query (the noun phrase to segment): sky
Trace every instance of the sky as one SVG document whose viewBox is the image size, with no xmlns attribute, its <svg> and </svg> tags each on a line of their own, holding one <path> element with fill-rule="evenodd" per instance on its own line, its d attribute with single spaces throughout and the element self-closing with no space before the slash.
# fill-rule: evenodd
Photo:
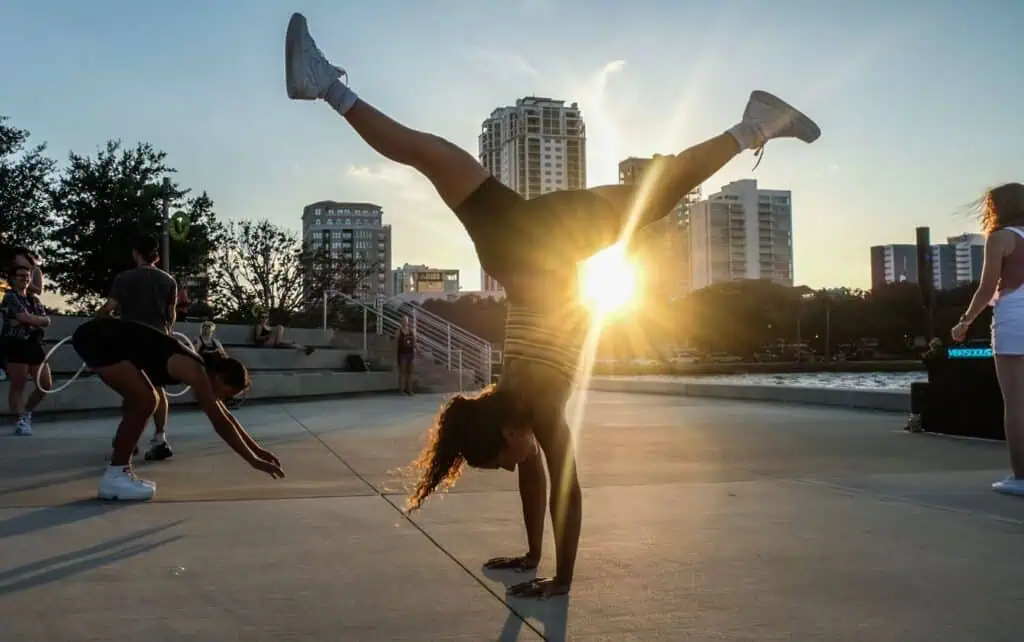
<svg viewBox="0 0 1024 642">
<path fill-rule="evenodd" d="M 154 2 L 55 0 L 8 0 L 0 5 L 0 110 L 63 163 L 69 151 L 93 156 L 105 140 L 148 141 L 167 152 L 182 185 L 210 193 L 220 217 L 265 219 L 299 232 L 302 206 L 321 199 L 380 203 L 393 230 L 393 261 L 460 269 L 464 289 L 479 288 L 479 265 L 469 238 L 426 181 L 412 171 L 375 155 L 326 104 L 288 101 L 284 91 L 283 37 L 291 11 L 302 11 L 324 54 L 348 72 L 350 84 L 360 97 L 406 125 L 442 136 L 476 154 L 481 121 L 494 109 L 531 94 L 578 102 L 587 126 L 588 186 L 616 182 L 619 159 L 677 152 L 725 130 L 738 121 L 751 89 L 769 90 L 808 113 L 822 127 L 822 138 L 811 146 L 789 140 L 771 142 L 756 172 L 752 153 L 741 156 L 703 185 L 706 193 L 739 178 L 754 177 L 763 188 L 792 190 L 796 283 L 816 287 L 870 285 L 869 246 L 914 241 L 914 227 L 928 224 L 933 240 L 978 228 L 969 207 L 988 186 L 1024 178 L 1020 148 L 1024 137 L 1024 4 L 1013 0 L 935 1 L 745 0 L 375 0 L 371 2 L 240 0 Z"/>
</svg>

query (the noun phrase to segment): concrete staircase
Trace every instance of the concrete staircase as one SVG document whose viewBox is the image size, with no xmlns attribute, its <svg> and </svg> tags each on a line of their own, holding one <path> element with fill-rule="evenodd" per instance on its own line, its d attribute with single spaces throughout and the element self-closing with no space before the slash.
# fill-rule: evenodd
<svg viewBox="0 0 1024 642">
<path fill-rule="evenodd" d="M 418 353 L 414 367 L 414 390 L 418 392 L 448 392 L 478 390 L 490 382 L 494 352 L 489 342 L 455 325 L 415 304 L 397 299 L 378 299 L 371 304 L 343 295 L 337 297 L 349 305 L 362 306 L 366 311 L 367 326 L 364 333 L 335 333 L 339 345 L 366 345 L 364 356 L 380 368 L 397 369 L 397 349 L 393 338 L 401 325 L 403 317 L 408 317 L 416 333 Z"/>
</svg>

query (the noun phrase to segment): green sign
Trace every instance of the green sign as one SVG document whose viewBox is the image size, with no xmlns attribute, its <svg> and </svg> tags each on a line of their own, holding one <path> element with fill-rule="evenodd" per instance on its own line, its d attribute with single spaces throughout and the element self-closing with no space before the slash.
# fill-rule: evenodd
<svg viewBox="0 0 1024 642">
<path fill-rule="evenodd" d="M 178 242 L 185 241 L 188 235 L 190 224 L 190 219 L 188 213 L 181 211 L 174 213 L 169 222 L 169 236 Z"/>
</svg>

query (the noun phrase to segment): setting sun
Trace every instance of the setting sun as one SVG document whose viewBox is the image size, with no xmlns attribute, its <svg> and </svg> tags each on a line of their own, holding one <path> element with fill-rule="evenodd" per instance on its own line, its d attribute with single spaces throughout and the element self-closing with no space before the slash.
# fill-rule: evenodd
<svg viewBox="0 0 1024 642">
<path fill-rule="evenodd" d="M 622 244 L 616 244 L 596 254 L 581 265 L 580 284 L 580 294 L 584 302 L 592 312 L 604 315 L 620 310 L 635 302 L 639 291 L 640 274 L 637 265 L 628 257 Z"/>
</svg>

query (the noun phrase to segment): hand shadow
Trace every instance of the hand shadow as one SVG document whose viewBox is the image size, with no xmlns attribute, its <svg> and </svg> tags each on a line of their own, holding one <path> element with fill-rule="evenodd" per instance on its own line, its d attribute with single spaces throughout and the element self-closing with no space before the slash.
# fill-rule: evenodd
<svg viewBox="0 0 1024 642">
<path fill-rule="evenodd" d="M 517 642 L 524 624 L 544 639 L 553 642 L 564 642 L 567 634 L 567 613 L 569 605 L 569 595 L 556 596 L 543 600 L 532 598 L 520 598 L 505 594 L 500 596 L 504 601 L 510 612 L 498 637 L 498 642 Z M 493 569 L 483 568 L 482 573 L 487 579 L 498 582 L 504 586 L 506 590 L 513 585 L 530 581 L 537 576 L 536 568 L 526 571 L 519 571 L 508 569 Z"/>
</svg>

